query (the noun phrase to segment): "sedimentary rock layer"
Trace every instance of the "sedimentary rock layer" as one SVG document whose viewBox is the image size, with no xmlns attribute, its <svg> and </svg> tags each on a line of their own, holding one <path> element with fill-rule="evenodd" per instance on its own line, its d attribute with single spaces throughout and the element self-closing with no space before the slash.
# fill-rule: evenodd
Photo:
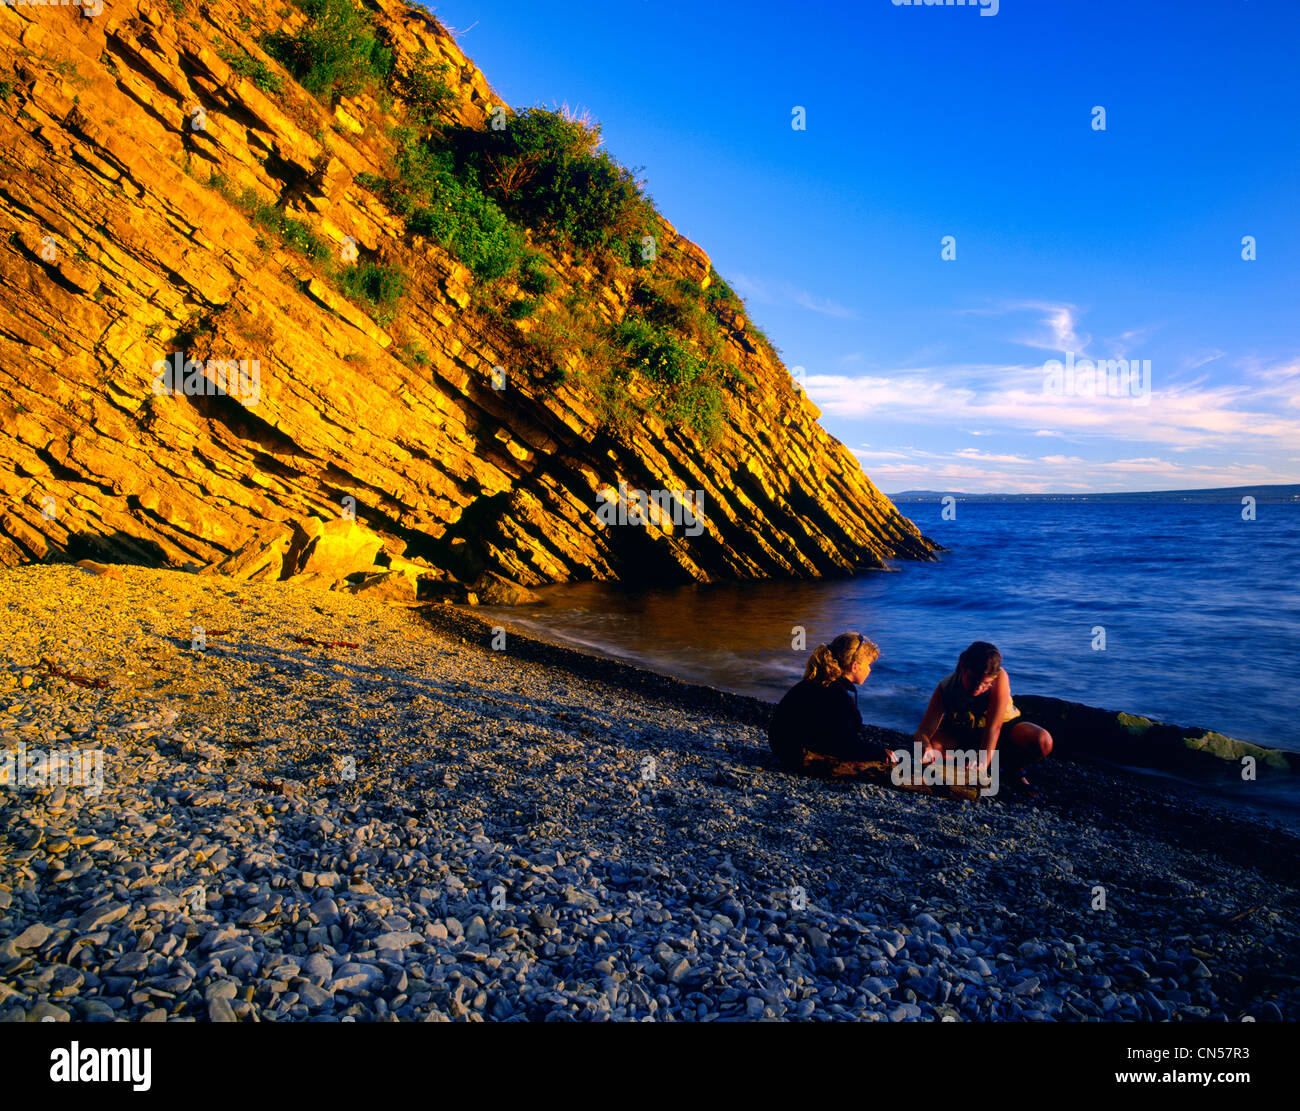
<svg viewBox="0 0 1300 1111">
<path fill-rule="evenodd" d="M 345 100 L 333 112 L 302 90 L 257 44 L 260 32 L 303 20 L 296 8 L 216 2 L 175 15 L 170 7 L 127 1 L 86 19 L 77 7 L 0 7 L 0 159 L 0 563 L 86 557 L 177 566 L 214 564 L 255 537 L 294 519 L 354 514 L 389 544 L 466 579 L 490 569 L 526 585 L 589 578 L 678 581 L 849 573 L 894 558 L 929 558 L 934 546 L 875 489 L 850 451 L 817 424 L 819 413 L 739 313 L 727 334 L 751 383 L 730 393 L 725 431 L 714 444 L 651 417 L 622 435 L 600 426 L 595 401 L 575 377 L 544 387 L 529 367 L 513 367 L 503 340 L 471 305 L 469 272 L 439 246 L 406 237 L 401 223 L 356 177 L 383 172 L 393 153 L 374 99 Z M 338 292 L 312 264 L 259 230 L 238 206 L 208 185 L 214 172 L 340 245 L 348 235 L 372 257 L 402 265 L 411 281 L 396 318 L 385 324 Z M 372 8 L 399 59 L 425 55 L 448 64 L 455 119 L 475 125 L 500 99 L 447 33 L 422 10 L 382 0 Z M 624 481 L 631 490 L 701 491 L 706 527 L 695 537 L 680 527 L 608 527 L 596 518 L 597 494 Z M 211 396 L 157 395 L 158 360 L 231 360 L 231 373 L 256 367 L 256 390 Z M 615 320 L 626 310 L 628 289 L 561 257 L 555 299 L 580 292 Z M 711 268 L 705 252 L 663 224 L 659 266 L 707 285 Z M 283 77 L 283 92 L 269 97 L 222 59 L 247 54 Z M 496 366 L 505 366 L 506 389 L 492 388 Z"/>
</svg>

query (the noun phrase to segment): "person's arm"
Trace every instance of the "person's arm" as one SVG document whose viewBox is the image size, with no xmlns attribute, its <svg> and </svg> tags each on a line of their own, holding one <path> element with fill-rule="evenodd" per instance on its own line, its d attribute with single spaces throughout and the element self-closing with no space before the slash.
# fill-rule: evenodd
<svg viewBox="0 0 1300 1111">
<path fill-rule="evenodd" d="M 928 751 L 931 747 L 931 740 L 942 721 L 944 714 L 941 689 L 936 686 L 923 717 L 922 721 L 914 734 L 914 739 L 923 745 L 923 750 Z"/>
<path fill-rule="evenodd" d="M 986 762 L 990 760 L 999 740 L 1002 723 L 1011 701 L 1009 679 L 1005 670 L 1000 670 L 991 688 L 986 716 L 981 761 Z"/>
</svg>

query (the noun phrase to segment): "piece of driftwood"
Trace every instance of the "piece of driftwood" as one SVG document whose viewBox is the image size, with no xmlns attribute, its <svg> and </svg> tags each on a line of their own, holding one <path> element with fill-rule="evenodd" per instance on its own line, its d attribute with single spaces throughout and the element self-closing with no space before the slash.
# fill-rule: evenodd
<svg viewBox="0 0 1300 1111">
<path fill-rule="evenodd" d="M 891 774 L 893 765 L 885 761 L 854 761 L 805 752 L 802 766 L 806 773 L 833 779 L 865 781 L 897 789 L 969 801 L 974 801 L 979 795 L 979 786 L 947 782 L 940 784 L 908 783 L 895 783 Z"/>
<path fill-rule="evenodd" d="M 46 658 L 42 657 L 38 665 L 37 671 L 38 675 L 59 677 L 80 686 L 95 689 L 102 689 L 109 687 L 109 680 L 102 677 L 87 677 L 72 673 L 56 665 Z"/>
</svg>

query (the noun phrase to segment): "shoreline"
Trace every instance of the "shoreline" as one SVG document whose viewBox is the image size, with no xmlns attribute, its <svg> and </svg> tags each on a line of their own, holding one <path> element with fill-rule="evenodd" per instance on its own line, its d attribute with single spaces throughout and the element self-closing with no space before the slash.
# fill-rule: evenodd
<svg viewBox="0 0 1300 1111">
<path fill-rule="evenodd" d="M 1185 777 L 1208 788 L 1235 780 L 1241 758 L 1248 755 L 1256 761 L 1256 773 L 1271 785 L 1300 785 L 1300 753 L 1238 740 L 1209 729 L 1174 725 L 1119 710 L 1110 710 L 1050 696 L 1023 694 L 1014 699 L 1027 717 L 1044 726 L 1055 737 L 1054 759 L 1099 761 L 1113 768 Z M 623 685 L 630 690 L 678 698 L 734 714 L 737 720 L 765 727 L 776 702 L 701 683 L 693 683 L 613 655 L 602 656 L 565 643 L 558 635 L 539 636 L 535 624 L 524 628 L 504 617 L 517 656 Z M 451 634 L 489 639 L 491 628 L 502 622 L 499 607 L 491 619 L 474 611 L 476 607 L 436 602 L 415 608 L 426 621 Z M 891 746 L 912 747 L 911 734 L 866 722 L 867 729 L 879 740 Z M 1269 812 L 1269 805 L 1240 799 L 1242 806 L 1258 806 Z"/>
<path fill-rule="evenodd" d="M 969 804 L 861 783 L 826 783 L 776 771 L 765 744 L 766 703 L 689 684 L 511 636 L 503 653 L 486 647 L 478 620 L 443 608 L 434 615 L 304 585 L 242 582 L 124 566 L 120 582 L 65 566 L 0 571 L 7 626 L 2 732 L 9 742 L 101 746 L 107 759 L 102 795 L 61 787 L 0 793 L 0 1019 L 220 1021 L 668 1020 L 836 1019 L 870 1021 L 1278 1020 L 1300 1018 L 1300 838 L 1280 828 L 1089 762 L 1056 763 L 1043 769 L 1044 804 L 997 798 Z M 108 684 L 89 688 L 36 665 L 43 656 L 64 673 Z M 190 648 L 193 625 L 212 630 L 204 652 Z"/>
</svg>

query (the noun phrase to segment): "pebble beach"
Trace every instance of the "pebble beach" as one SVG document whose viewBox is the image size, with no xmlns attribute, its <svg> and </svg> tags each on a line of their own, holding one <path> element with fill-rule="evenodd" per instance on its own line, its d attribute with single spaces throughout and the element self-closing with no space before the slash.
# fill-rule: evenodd
<svg viewBox="0 0 1300 1111">
<path fill-rule="evenodd" d="M 102 784 L 20 782 L 12 760 L 0 796 L 0 1019 L 7 1021 L 702 1021 L 781 1019 L 874 1021 L 1277 1020 L 1300 1018 L 1300 839 L 1277 825 L 1103 765 L 1047 761 L 1038 776 L 1043 800 L 1001 796 L 970 803 L 863 783 L 832 783 L 786 775 L 768 756 L 764 704 L 503 635 L 454 606 L 404 606 L 288 582 L 256 583 L 127 566 L 117 578 L 53 564 L 0 570 L 4 625 L 0 725 L 5 752 L 102 752 Z"/>
</svg>

